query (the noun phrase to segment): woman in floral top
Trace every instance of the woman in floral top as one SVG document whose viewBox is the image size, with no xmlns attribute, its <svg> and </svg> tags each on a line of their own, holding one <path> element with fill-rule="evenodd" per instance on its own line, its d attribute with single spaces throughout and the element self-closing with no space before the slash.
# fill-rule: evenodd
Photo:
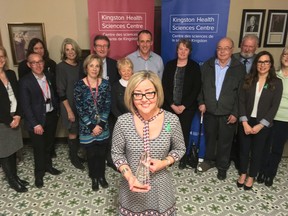
<svg viewBox="0 0 288 216">
<path fill-rule="evenodd" d="M 99 190 L 99 184 L 104 188 L 108 188 L 108 184 L 105 178 L 105 153 L 107 146 L 109 136 L 108 117 L 110 112 L 111 98 L 111 92 L 109 82 L 101 77 L 103 69 L 101 59 L 94 55 L 89 55 L 85 60 L 83 66 L 87 76 L 75 84 L 74 95 L 77 110 L 79 117 L 79 134 L 80 142 L 86 149 L 89 172 L 89 176 L 92 180 L 92 189 L 95 191 Z"/>
</svg>

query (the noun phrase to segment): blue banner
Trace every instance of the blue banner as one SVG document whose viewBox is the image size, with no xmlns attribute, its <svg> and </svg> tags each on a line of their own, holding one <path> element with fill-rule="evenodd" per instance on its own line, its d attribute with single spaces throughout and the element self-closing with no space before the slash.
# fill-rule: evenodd
<svg viewBox="0 0 288 216">
<path fill-rule="evenodd" d="M 182 38 L 189 38 L 192 42 L 192 59 L 201 64 L 216 54 L 215 53 L 217 43 L 221 38 L 226 36 L 230 4 L 230 0 L 223 0 L 219 1 L 213 0 L 203 0 L 199 1 L 193 0 L 162 0 L 162 36 L 161 53 L 164 63 L 168 61 L 176 58 L 176 43 Z"/>
</svg>

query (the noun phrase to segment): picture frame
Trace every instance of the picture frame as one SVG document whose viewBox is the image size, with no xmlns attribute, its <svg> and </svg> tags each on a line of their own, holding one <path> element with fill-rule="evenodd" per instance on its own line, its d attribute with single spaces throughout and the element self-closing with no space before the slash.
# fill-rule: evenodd
<svg viewBox="0 0 288 216">
<path fill-rule="evenodd" d="M 242 16 L 241 26 L 240 28 L 239 47 L 241 46 L 242 39 L 245 35 L 249 34 L 253 34 L 259 37 L 259 42 L 258 46 L 260 47 L 261 45 L 263 29 L 266 11 L 266 10 L 243 9 Z"/>
<path fill-rule="evenodd" d="M 269 10 L 268 13 L 268 17 L 266 27 L 265 38 L 264 43 L 264 47 L 284 47 L 286 43 L 287 36 L 288 18 L 288 10 Z"/>
<path fill-rule="evenodd" d="M 28 46 L 29 43 L 32 38 L 38 38 L 40 39 L 46 44 L 45 32 L 43 23 L 8 23 L 8 29 L 10 42 L 13 61 L 14 65 L 16 66 L 22 61 L 26 58 L 26 54 Z"/>
</svg>

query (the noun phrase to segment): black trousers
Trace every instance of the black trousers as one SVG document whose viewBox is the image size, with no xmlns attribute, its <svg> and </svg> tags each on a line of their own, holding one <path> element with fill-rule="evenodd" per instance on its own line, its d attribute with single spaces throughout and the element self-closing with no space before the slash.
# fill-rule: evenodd
<svg viewBox="0 0 288 216">
<path fill-rule="evenodd" d="M 256 177 L 260 168 L 261 161 L 262 159 L 263 151 L 265 144 L 265 143 L 268 138 L 271 128 L 264 127 L 264 128 L 260 130 L 257 134 L 253 134 L 247 135 L 244 133 L 244 129 L 242 125 L 239 128 L 240 153 L 240 170 L 239 170 L 241 174 L 244 174 L 248 173 L 250 177 Z M 250 118 L 248 122 L 248 124 L 252 127 L 258 124 L 257 120 L 254 118 Z M 248 170 L 249 167 L 249 172 Z"/>
<path fill-rule="evenodd" d="M 288 138 L 288 122 L 286 122 L 274 120 L 273 126 L 272 126 L 271 130 L 271 134 L 270 134 L 263 151 L 263 157 L 261 165 L 260 172 L 265 174 L 265 176 L 271 177 L 275 177 L 277 173 L 278 167 L 281 160 L 285 144 Z"/>
<path fill-rule="evenodd" d="M 29 133 L 31 140 L 33 149 L 34 161 L 34 173 L 35 177 L 39 178 L 43 178 L 45 174 L 46 169 L 52 167 L 51 150 L 54 144 L 56 129 L 57 128 L 58 116 L 56 111 L 52 111 L 51 113 L 46 113 L 46 119 L 44 127 L 43 125 L 44 132 L 42 135 L 38 135 L 33 132 L 34 131 L 29 131 Z"/>
<path fill-rule="evenodd" d="M 214 115 L 206 112 L 204 116 L 205 137 L 206 139 L 206 151 L 205 160 L 209 162 L 215 161 L 217 169 L 224 170 L 228 170 L 230 163 L 230 155 L 232 143 L 236 128 L 237 124 L 236 123 L 232 124 L 227 124 L 227 120 L 229 116 L 225 115 L 221 116 Z"/>
<path fill-rule="evenodd" d="M 105 161 L 106 155 L 105 155 L 107 148 L 109 140 L 110 139 L 107 139 L 100 142 L 95 141 L 88 146 L 86 147 L 87 163 L 88 163 L 89 175 L 90 178 L 94 178 L 105 177 Z"/>
<path fill-rule="evenodd" d="M 177 113 L 177 115 L 179 118 L 183 134 L 186 148 L 187 148 L 189 144 L 189 140 L 191 125 L 193 117 L 195 113 L 195 110 L 184 110 L 179 116 Z"/>
</svg>

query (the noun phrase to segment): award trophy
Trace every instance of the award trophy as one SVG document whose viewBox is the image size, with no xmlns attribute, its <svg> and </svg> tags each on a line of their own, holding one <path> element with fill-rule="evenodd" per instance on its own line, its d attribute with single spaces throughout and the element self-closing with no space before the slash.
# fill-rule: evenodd
<svg viewBox="0 0 288 216">
<path fill-rule="evenodd" d="M 149 184 L 150 179 L 149 168 L 149 163 L 148 159 L 149 155 L 147 151 L 145 151 L 141 154 L 140 159 L 136 172 L 136 177 L 139 182 L 144 185 L 145 184 Z"/>
</svg>

